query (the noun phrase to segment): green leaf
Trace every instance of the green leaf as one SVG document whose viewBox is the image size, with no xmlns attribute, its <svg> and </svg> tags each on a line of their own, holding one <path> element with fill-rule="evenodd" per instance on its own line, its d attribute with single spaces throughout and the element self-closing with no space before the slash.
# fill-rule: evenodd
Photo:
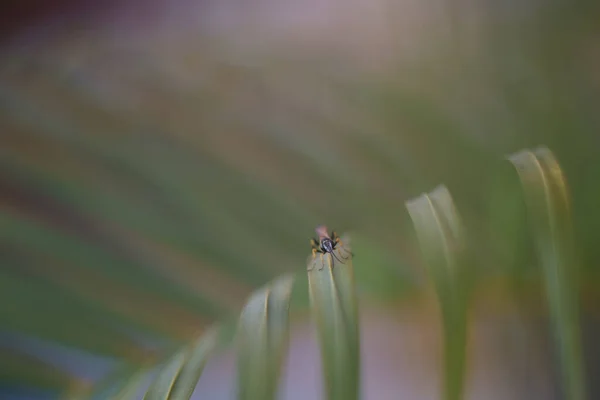
<svg viewBox="0 0 600 400">
<path fill-rule="evenodd" d="M 548 148 L 542 147 L 532 151 L 524 150 L 509 156 L 509 160 L 516 168 L 522 184 L 528 208 L 539 260 L 542 264 L 547 296 L 554 328 L 556 344 L 560 358 L 566 398 L 574 400 L 586 399 L 584 369 L 582 358 L 582 348 L 578 316 L 577 294 L 574 284 L 576 268 L 568 192 L 565 179 L 557 161 Z"/>
<path fill-rule="evenodd" d="M 241 314 L 238 329 L 238 400 L 267 400 L 276 398 L 282 362 L 289 343 L 289 306 L 294 277 L 290 275 L 286 275 L 269 284 L 265 287 L 255 292 L 250 298 Z"/>
<path fill-rule="evenodd" d="M 209 358 L 218 344 L 219 335 L 220 331 L 217 327 L 213 327 L 206 332 L 203 336 L 190 346 L 186 353 L 186 360 L 176 379 L 169 399 L 174 400 L 189 400 L 200 378 L 204 368 Z"/>
<path fill-rule="evenodd" d="M 177 376 L 184 365 L 185 359 L 185 354 L 183 350 L 174 355 L 158 373 L 158 374 L 153 380 L 148 390 L 144 396 L 144 400 L 164 400 L 169 399 Z"/>
<path fill-rule="evenodd" d="M 466 256 L 466 244 L 462 224 L 448 189 L 443 184 L 428 194 L 424 194 L 405 203 L 415 227 L 429 275 L 433 281 L 438 299 L 443 320 L 444 340 L 444 398 L 451 400 L 458 400 L 463 397 L 465 368 L 466 320 L 466 308 L 469 289 L 465 278 L 469 271 Z"/>
<path fill-rule="evenodd" d="M 208 359 L 217 345 L 219 337 L 219 327 L 213 327 L 206 332 L 196 341 L 187 346 L 175 354 L 158 373 L 158 374 L 153 380 L 143 399 L 154 400 L 189 400 L 196 386 Z"/>
<path fill-rule="evenodd" d="M 309 291 L 312 314 L 316 324 L 320 344 L 326 391 L 326 398 L 330 400 L 354 400 L 360 398 L 360 346 L 358 309 L 353 267 L 351 257 L 341 263 L 336 260 L 332 267 L 332 257 L 327 254 L 322 257 L 310 258 L 308 262 L 308 269 Z M 350 251 L 348 238 L 344 238 L 345 245 L 337 250 L 336 255 L 340 258 Z"/>
<path fill-rule="evenodd" d="M 124 383 L 119 389 L 116 394 L 110 397 L 111 400 L 125 400 L 136 399 L 144 382 L 147 377 L 149 370 L 145 368 L 138 371 L 127 379 Z"/>
</svg>

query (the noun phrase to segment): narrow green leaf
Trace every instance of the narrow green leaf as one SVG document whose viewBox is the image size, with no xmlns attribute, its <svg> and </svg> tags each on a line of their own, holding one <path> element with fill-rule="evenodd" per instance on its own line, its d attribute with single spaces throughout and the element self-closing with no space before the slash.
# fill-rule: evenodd
<svg viewBox="0 0 600 400">
<path fill-rule="evenodd" d="M 139 370 L 132 375 L 128 377 L 118 389 L 114 395 L 109 398 L 112 400 L 130 400 L 137 399 L 138 394 L 140 391 L 145 379 L 148 377 L 148 371 L 147 367 Z"/>
<path fill-rule="evenodd" d="M 189 400 L 193 393 L 209 358 L 218 343 L 219 335 L 219 328 L 213 327 L 203 334 L 196 342 L 192 344 L 186 352 L 186 359 L 184 364 L 176 378 L 169 400 Z"/>
<path fill-rule="evenodd" d="M 312 315 L 315 321 L 321 350 L 326 392 L 326 399 L 331 400 L 357 400 L 360 396 L 360 346 L 359 321 L 357 299 L 352 261 L 352 256 L 345 260 L 343 264 L 337 261 L 332 265 L 332 257 L 327 254 L 322 257 L 314 258 L 310 257 L 308 261 L 308 269 L 309 291 Z M 342 242 L 346 244 L 335 251 L 339 259 L 350 252 L 349 240 L 346 236 Z"/>
<path fill-rule="evenodd" d="M 428 194 L 424 194 L 405 203 L 414 224 L 429 275 L 433 281 L 438 299 L 443 320 L 444 350 L 444 398 L 448 400 L 458 400 L 463 397 L 465 369 L 466 317 L 467 298 L 469 289 L 464 278 L 468 272 L 465 239 L 461 221 L 448 189 L 443 184 Z"/>
<path fill-rule="evenodd" d="M 177 376 L 180 372 L 185 361 L 185 351 L 180 351 L 173 356 L 158 373 L 158 374 L 153 380 L 148 390 L 144 396 L 144 400 L 168 400 L 171 393 Z"/>
<path fill-rule="evenodd" d="M 559 357 L 561 362 L 562 374 L 566 399 L 584 400 L 586 396 L 584 372 L 577 300 L 577 294 L 574 284 L 576 268 L 568 194 L 565 178 L 559 165 L 552 153 L 547 148 L 543 147 L 533 151 L 525 150 L 509 156 L 509 160 L 516 168 L 521 181 L 530 215 L 538 256 L 543 268 L 546 289 Z"/>
<path fill-rule="evenodd" d="M 189 400 L 195 388 L 209 357 L 218 343 L 220 330 L 215 326 L 202 335 L 199 339 L 182 349 L 166 362 L 165 366 L 161 369 L 153 380 L 143 399 L 178 400 Z M 140 367 L 126 363 L 123 368 L 120 368 L 100 383 L 94 391 L 94 396 L 99 395 L 108 390 L 116 393 L 108 397 L 113 400 L 127 400 L 135 398 L 149 372 L 147 367 Z M 102 397 L 107 398 L 106 393 Z"/>
<path fill-rule="evenodd" d="M 294 278 L 290 275 L 286 275 L 257 291 L 251 296 L 240 316 L 237 338 L 238 342 L 238 400 L 267 400 L 276 398 L 282 362 L 289 343 L 289 304 Z"/>
</svg>

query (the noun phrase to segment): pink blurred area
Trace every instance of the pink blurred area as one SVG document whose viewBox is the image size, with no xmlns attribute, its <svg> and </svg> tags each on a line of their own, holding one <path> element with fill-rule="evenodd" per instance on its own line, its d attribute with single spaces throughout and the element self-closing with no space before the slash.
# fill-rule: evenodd
<svg viewBox="0 0 600 400">
<path fill-rule="evenodd" d="M 81 37 L 83 32 L 101 33 L 104 39 L 130 41 L 136 38 L 148 42 L 156 40 L 159 47 L 161 41 L 172 39 L 177 43 L 169 46 L 176 46 L 195 37 L 199 42 L 205 40 L 200 34 L 226 36 L 235 40 L 242 47 L 235 50 L 244 51 L 243 47 L 262 48 L 293 44 L 312 51 L 323 49 L 350 54 L 354 57 L 351 62 L 358 62 L 357 58 L 368 65 L 414 56 L 420 42 L 445 38 L 451 28 L 452 1 L 440 0 L 422 2 L 411 0 L 392 2 L 384 0 L 357 0 L 350 2 L 338 0 L 311 0 L 302 2 L 265 0 L 242 1 L 236 0 L 153 0 L 144 2 L 137 0 L 112 0 L 101 2 L 64 0 L 47 2 L 30 0 L 25 2 L 9 2 L 0 6 L 1 23 L 0 38 L 6 40 L 26 37 L 51 38 L 57 32 L 66 35 Z M 469 5 L 468 12 L 461 14 L 462 23 L 471 26 L 465 33 L 473 40 L 477 37 L 478 26 L 482 23 L 482 4 L 474 3 Z"/>
</svg>

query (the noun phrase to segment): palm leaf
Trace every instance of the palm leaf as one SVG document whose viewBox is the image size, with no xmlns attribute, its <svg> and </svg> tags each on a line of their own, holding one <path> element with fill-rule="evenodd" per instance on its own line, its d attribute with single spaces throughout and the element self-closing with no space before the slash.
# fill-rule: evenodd
<svg viewBox="0 0 600 400">
<path fill-rule="evenodd" d="M 308 274 L 311 310 L 316 322 L 325 374 L 326 394 L 328 399 L 359 399 L 360 372 L 357 300 L 354 284 L 352 261 L 349 257 L 344 263 L 331 268 L 331 264 L 318 268 L 311 268 Z M 288 312 L 294 277 L 290 275 L 284 275 L 252 294 L 240 316 L 237 333 L 238 365 L 238 398 L 242 400 L 276 399 L 282 363 L 286 353 L 289 339 Z M 185 400 L 189 399 L 199 379 L 208 355 L 216 344 L 217 334 L 213 331 L 206 334 L 193 345 L 174 354 L 158 372 L 145 395 L 144 399 L 178 399 Z M 131 376 L 131 383 L 122 386 L 113 398 L 123 400 L 134 396 L 139 387 L 140 373 Z M 349 252 L 348 238 L 344 237 L 345 246 L 338 250 L 338 257 L 342 257 L 341 251 Z M 319 262 L 311 258 L 309 264 Z"/>
<path fill-rule="evenodd" d="M 551 314 L 566 397 L 575 400 L 584 400 L 586 396 L 581 340 L 579 327 L 576 284 L 575 279 L 576 268 L 569 202 L 565 178 L 557 161 L 551 152 L 545 146 L 532 151 L 524 150 L 509 156 L 509 160 L 516 168 L 522 184 L 528 208 L 539 260 L 542 265 L 547 297 Z"/>
<path fill-rule="evenodd" d="M 260 56 L 236 55 L 237 47 L 196 31 L 171 36 L 156 32 L 152 40 L 116 40 L 108 27 L 35 36 L 2 50 L 5 60 L 0 67 L 0 122 L 3 140 L 0 150 L 0 262 L 7 271 L 0 273 L 0 299 L 11 306 L 0 311 L 1 326 L 17 334 L 27 334 L 92 352 L 136 361 L 147 356 L 146 338 L 164 340 L 150 349 L 164 355 L 172 345 L 190 341 L 195 332 L 232 311 L 237 313 L 249 293 L 280 274 L 303 254 L 297 244 L 314 221 L 327 217 L 332 223 L 351 222 L 386 260 L 411 251 L 408 244 L 382 240 L 397 233 L 397 199 L 444 180 L 474 220 L 482 216 L 473 206 L 472 182 L 483 177 L 487 163 L 518 141 L 544 140 L 561 149 L 570 168 L 586 158 L 591 168 L 572 177 L 579 194 L 579 222 L 589 230 L 584 238 L 588 271 L 594 275 L 599 255 L 596 237 L 600 192 L 597 187 L 595 111 L 589 100 L 588 68 L 575 68 L 588 55 L 590 36 L 581 35 L 590 25 L 569 16 L 569 29 L 555 29 L 554 18 L 547 32 L 536 30 L 535 40 L 523 40 L 533 25 L 529 17 L 508 24 L 501 12 L 500 20 L 490 19 L 486 35 L 478 35 L 474 53 L 466 55 L 466 69 L 444 69 L 447 59 L 428 46 L 401 74 L 369 75 L 335 51 L 325 54 L 286 45 Z M 385 279 L 370 258 L 367 270 L 376 293 Z M 539 50 L 552 52 L 551 63 L 538 62 Z M 323 89 L 332 94 L 331 101 L 322 102 Z M 529 81 L 527 93 L 514 82 Z M 340 75 L 339 60 L 349 72 Z M 586 12 L 584 20 L 592 21 L 595 14 Z M 5 258 L 5 249 L 19 250 Z"/>
<path fill-rule="evenodd" d="M 143 368 L 142 370 L 136 371 L 136 373 L 130 376 L 126 375 L 127 379 L 123 380 L 123 384 L 118 389 L 114 395 L 109 398 L 112 400 L 124 400 L 135 399 L 139 398 L 139 392 L 140 392 L 145 378 L 147 378 L 148 370 Z"/>
<path fill-rule="evenodd" d="M 189 400 L 208 360 L 218 343 L 219 335 L 219 330 L 216 326 L 206 332 L 202 337 L 188 347 L 185 351 L 185 361 L 177 376 L 169 399 L 178 400 Z"/>
<path fill-rule="evenodd" d="M 143 397 L 144 400 L 165 400 L 171 398 L 171 395 L 176 379 L 184 365 L 185 359 L 185 353 L 181 351 L 174 355 L 158 373 Z"/>
<path fill-rule="evenodd" d="M 167 361 L 152 382 L 144 396 L 144 399 L 153 400 L 189 400 L 195 388 L 209 357 L 218 343 L 219 333 L 218 328 L 214 327 L 210 329 L 194 342 L 179 351 Z"/>
<path fill-rule="evenodd" d="M 238 400 L 256 400 L 261 399 L 268 400 L 276 398 L 282 361 L 286 353 L 289 339 L 288 312 L 290 298 L 294 280 L 293 276 L 283 276 L 252 295 L 245 307 L 240 317 L 237 337 L 238 341 Z"/>
<path fill-rule="evenodd" d="M 437 294 L 443 322 L 444 355 L 444 397 L 449 400 L 457 400 L 462 398 L 464 389 L 466 332 L 466 304 L 468 288 L 465 284 L 464 276 L 468 267 L 465 256 L 466 246 L 463 228 L 448 189 L 444 186 L 440 186 L 430 193 L 421 196 L 406 203 L 409 214 L 413 220 L 429 275 L 433 282 Z"/>
<path fill-rule="evenodd" d="M 332 264 L 334 258 L 326 253 L 323 258 L 308 259 L 309 269 L 308 276 L 311 311 L 316 324 L 320 346 L 326 391 L 326 398 L 330 400 L 351 400 L 359 398 L 360 390 L 360 346 L 358 310 L 353 268 L 351 256 L 342 264 L 337 260 Z M 349 255 L 348 238 L 344 238 L 345 246 L 336 251 L 338 259 L 345 255 Z M 325 267 L 321 266 L 324 260 Z"/>
<path fill-rule="evenodd" d="M 573 260 L 568 203 L 564 181 L 558 165 L 548 150 L 540 149 L 534 153 L 523 151 L 511 157 L 521 176 L 530 210 L 538 244 L 538 249 L 544 268 L 559 350 L 563 364 L 563 375 L 570 398 L 584 399 L 580 346 L 570 275 L 565 269 Z M 437 294 L 443 325 L 444 359 L 444 399 L 457 400 L 464 396 L 466 361 L 465 352 L 468 302 L 474 272 L 467 246 L 465 230 L 448 189 L 444 185 L 405 203 L 414 225 L 428 272 Z M 358 301 L 355 287 L 352 257 L 341 263 L 338 259 L 350 254 L 348 238 L 344 237 L 345 245 L 336 250 L 336 255 L 311 256 L 308 261 L 308 288 L 312 315 L 316 324 L 322 359 L 325 385 L 325 396 L 328 400 L 358 399 L 360 394 L 360 341 L 358 325 Z M 293 277 L 288 275 L 274 281 L 251 295 L 240 317 L 238 328 L 238 398 L 243 400 L 272 399 L 276 397 L 283 358 L 287 350 L 289 330 L 288 313 Z M 201 374 L 207 355 L 214 344 L 213 339 L 201 339 L 193 348 L 194 357 L 187 349 L 176 353 L 154 379 L 146 395 L 146 399 L 189 399 Z"/>
</svg>

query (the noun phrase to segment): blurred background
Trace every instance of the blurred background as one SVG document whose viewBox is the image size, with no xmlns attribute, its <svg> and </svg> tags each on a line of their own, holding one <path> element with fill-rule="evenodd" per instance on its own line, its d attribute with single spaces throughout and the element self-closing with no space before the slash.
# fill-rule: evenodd
<svg viewBox="0 0 600 400">
<path fill-rule="evenodd" d="M 467 398 L 472 399 L 562 399 L 539 267 L 534 255 L 519 183 L 504 156 L 524 148 L 546 145 L 555 153 L 567 177 L 571 193 L 577 247 L 586 367 L 590 377 L 600 372 L 599 313 L 600 139 L 600 3 L 592 1 L 359 0 L 147 1 L 9 1 L 0 4 L 0 399 L 52 399 L 78 395 L 120 371 L 124 361 L 136 365 L 150 363 L 200 334 L 214 322 L 234 320 L 250 292 L 285 272 L 299 272 L 293 312 L 293 336 L 282 393 L 284 399 L 321 399 L 319 354 L 306 313 L 305 261 L 317 223 L 352 235 L 357 282 L 360 291 L 365 399 L 437 399 L 440 392 L 440 330 L 435 302 L 404 202 L 443 183 L 449 188 L 465 223 L 476 260 L 476 285 L 469 329 Z M 226 350 L 211 361 L 193 397 L 214 400 L 234 398 L 234 357 Z M 590 378 L 590 398 L 600 398 L 600 386 Z"/>
</svg>

